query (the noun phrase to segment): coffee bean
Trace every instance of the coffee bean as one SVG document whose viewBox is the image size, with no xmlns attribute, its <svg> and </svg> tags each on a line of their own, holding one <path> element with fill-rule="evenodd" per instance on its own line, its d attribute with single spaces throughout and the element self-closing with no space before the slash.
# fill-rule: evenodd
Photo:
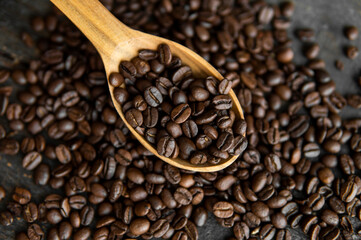
<svg viewBox="0 0 361 240">
<path fill-rule="evenodd" d="M 156 51 L 151 50 L 147 49 L 144 49 L 139 51 L 139 57 L 144 60 L 152 60 L 157 58 L 158 56 L 158 52 Z"/>
<path fill-rule="evenodd" d="M 269 172 L 274 173 L 281 170 L 282 164 L 281 166 L 281 162 L 279 158 L 276 154 L 270 154 L 266 156 L 264 160 L 265 162 L 264 161 L 265 166 Z"/>
<path fill-rule="evenodd" d="M 187 189 L 180 187 L 179 189 L 178 187 L 174 194 L 174 198 L 179 204 L 184 205 L 189 205 L 192 200 L 192 195 Z"/>
<path fill-rule="evenodd" d="M 184 123 L 189 117 L 191 113 L 191 110 L 188 104 L 183 103 L 174 108 L 171 113 L 171 117 L 173 121 L 179 124 Z"/>
<path fill-rule="evenodd" d="M 20 187 L 16 187 L 13 195 L 12 196 L 13 200 L 23 205 L 27 204 L 31 199 L 31 193 L 26 189 Z"/>
<path fill-rule="evenodd" d="M 350 59 L 355 59 L 358 55 L 358 48 L 354 46 L 350 46 L 346 48 L 346 56 Z"/>
<path fill-rule="evenodd" d="M 220 110 L 227 110 L 231 108 L 232 106 L 232 102 L 231 98 L 227 95 L 219 95 L 215 97 L 214 97 L 212 101 L 213 106 L 214 104 L 215 109 Z"/>
<path fill-rule="evenodd" d="M 213 212 L 216 217 L 223 218 L 228 218 L 232 216 L 234 211 L 233 205 L 228 202 L 220 201 L 222 202 L 217 202 L 213 207 Z"/>
<path fill-rule="evenodd" d="M 0 213 L 0 224 L 4 226 L 10 226 L 13 222 L 14 218 L 13 220 L 13 216 L 9 211 L 5 211 Z"/>
<path fill-rule="evenodd" d="M 192 97 L 197 101 L 203 101 L 207 100 L 210 94 L 209 93 L 207 90 L 201 87 L 194 87 L 196 88 L 192 88 L 191 91 Z"/>
<path fill-rule="evenodd" d="M 193 164 L 198 165 L 205 164 L 207 161 L 207 155 L 205 153 L 201 152 L 194 152 L 191 157 L 190 162 Z"/>
<path fill-rule="evenodd" d="M 234 234 L 237 239 L 247 239 L 249 238 L 250 230 L 246 223 L 242 222 L 237 222 L 234 226 L 233 230 Z"/>
<path fill-rule="evenodd" d="M 170 157 L 172 156 L 176 157 L 176 155 L 178 155 L 177 151 L 178 147 L 176 142 L 175 139 L 169 136 L 165 136 L 161 138 L 160 139 L 157 144 L 157 152 L 161 155 L 166 157 Z"/>
<path fill-rule="evenodd" d="M 78 230 L 74 233 L 73 238 L 75 240 L 85 240 L 89 238 L 91 234 L 91 232 L 90 228 L 86 227 L 82 228 Z"/>
<path fill-rule="evenodd" d="M 131 223 L 129 229 L 132 234 L 137 235 L 137 236 L 145 233 L 149 230 L 150 226 L 150 222 L 147 219 L 143 218 L 137 218 L 139 219 L 134 219 Z"/>
<path fill-rule="evenodd" d="M 272 224 L 267 224 L 263 226 L 260 231 L 260 235 L 261 239 L 272 239 L 274 238 L 276 234 L 276 230 Z"/>
<path fill-rule="evenodd" d="M 0 142 L 0 152 L 4 154 L 10 155 L 14 155 L 18 153 L 20 147 L 18 142 L 16 140 L 12 139 L 1 139 Z"/>
<path fill-rule="evenodd" d="M 42 157 L 39 152 L 33 151 L 31 152 L 30 152 L 23 158 L 23 162 L 22 164 L 23 168 L 27 169 L 28 170 L 33 170 L 40 164 L 42 160 Z"/>
<path fill-rule="evenodd" d="M 339 222 L 339 219 L 336 213 L 331 210 L 326 209 L 324 210 L 323 210 L 320 217 L 323 221 L 329 225 L 333 226 L 337 226 Z"/>
<path fill-rule="evenodd" d="M 334 175 L 331 169 L 329 168 L 323 168 L 318 171 L 318 177 L 322 183 L 328 184 L 332 183 L 334 179 Z"/>
<path fill-rule="evenodd" d="M 327 229 L 320 234 L 320 238 L 321 237 L 324 239 L 328 240 L 332 240 L 337 239 L 340 235 L 340 230 L 337 228 L 329 228 Z"/>
<path fill-rule="evenodd" d="M 115 99 L 119 104 L 123 104 L 127 101 L 129 97 L 129 93 L 123 88 L 114 88 L 113 94 Z"/>
<path fill-rule="evenodd" d="M 170 49 L 168 45 L 164 44 L 162 44 L 158 46 L 159 57 L 162 64 L 169 65 L 171 63 L 172 59 L 172 54 Z"/>
<path fill-rule="evenodd" d="M 175 85 L 179 84 L 182 80 L 187 78 L 188 77 L 192 75 L 192 71 L 189 66 L 182 66 L 176 70 L 172 76 L 172 81 Z"/>
<path fill-rule="evenodd" d="M 142 114 L 139 110 L 135 109 L 131 109 L 126 112 L 125 117 L 128 123 L 134 128 L 140 127 L 143 123 L 143 118 Z"/>
<path fill-rule="evenodd" d="M 316 43 L 311 45 L 306 49 L 305 54 L 305 56 L 309 59 L 313 59 L 317 57 L 320 50 L 320 48 L 318 44 Z"/>
<path fill-rule="evenodd" d="M 30 225 L 27 230 L 27 236 L 28 236 L 30 240 L 40 240 L 44 238 L 44 233 L 40 226 L 38 224 L 34 223 L 35 224 Z"/>
<path fill-rule="evenodd" d="M 258 201 L 260 202 L 256 202 L 252 203 L 251 207 L 251 211 L 257 216 L 261 218 L 265 218 L 265 217 L 269 216 L 269 208 L 265 203 Z"/>
<path fill-rule="evenodd" d="M 339 164 L 341 168 L 341 169 L 345 174 L 350 175 L 355 173 L 355 168 L 354 163 L 351 157 L 348 155 L 342 154 L 344 155 L 341 155 L 339 160 Z"/>
<path fill-rule="evenodd" d="M 357 39 L 358 35 L 358 29 L 354 26 L 348 26 L 350 27 L 346 27 L 344 31 L 345 35 L 349 40 L 353 40 Z"/>
<path fill-rule="evenodd" d="M 349 178 L 346 182 L 341 185 L 340 194 L 341 200 L 347 203 L 352 201 L 356 195 L 358 190 L 358 187 L 354 180 L 351 178 Z"/>
<path fill-rule="evenodd" d="M 37 220 L 38 218 L 38 208 L 36 204 L 31 202 L 24 206 L 23 212 L 23 216 L 26 222 L 31 223 Z"/>
</svg>

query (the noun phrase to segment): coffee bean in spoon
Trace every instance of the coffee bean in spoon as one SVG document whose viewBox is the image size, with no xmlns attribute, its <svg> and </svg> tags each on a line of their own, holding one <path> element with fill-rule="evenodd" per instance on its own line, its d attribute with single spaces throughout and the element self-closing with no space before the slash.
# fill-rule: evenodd
<svg viewBox="0 0 361 240">
<path fill-rule="evenodd" d="M 119 87 L 114 87 L 114 94 L 119 103 L 123 103 L 123 108 L 127 122 L 151 144 L 152 144 L 160 155 L 171 158 L 178 157 L 197 165 L 206 163 L 215 164 L 221 159 L 225 159 L 230 155 L 243 153 L 247 143 L 242 136 L 245 132 L 236 130 L 234 134 L 232 130 L 233 125 L 238 128 L 242 126 L 241 119 L 237 119 L 232 109 L 233 102 L 228 94 L 232 88 L 232 82 L 226 78 L 220 81 L 211 76 L 203 78 L 196 78 L 188 65 L 171 64 L 172 60 L 178 58 L 171 53 L 168 45 L 163 44 L 158 47 L 158 51 L 147 49 L 141 50 L 138 56 L 130 61 L 123 61 L 120 65 L 121 72 L 111 74 L 112 85 L 119 86 L 123 79 L 131 79 L 131 81 L 125 81 L 125 89 L 120 92 Z M 144 79 L 143 74 L 156 74 L 155 79 Z M 144 66 L 152 66 L 146 71 L 140 71 L 140 63 Z M 134 85 L 141 91 L 135 95 L 131 93 Z M 204 130 L 200 130 L 200 125 L 208 125 Z M 207 155 L 213 155 L 209 163 Z M 132 102 L 132 107 L 128 102 Z"/>
</svg>

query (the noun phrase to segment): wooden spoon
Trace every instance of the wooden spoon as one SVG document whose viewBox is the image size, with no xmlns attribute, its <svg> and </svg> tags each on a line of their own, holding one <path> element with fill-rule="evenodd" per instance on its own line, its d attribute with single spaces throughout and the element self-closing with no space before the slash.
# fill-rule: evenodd
<svg viewBox="0 0 361 240">
<path fill-rule="evenodd" d="M 223 79 L 222 75 L 205 60 L 193 51 L 175 42 L 162 38 L 131 29 L 122 23 L 117 19 L 97 0 L 51 0 L 87 37 L 93 44 L 98 51 L 103 61 L 108 78 L 112 72 L 119 72 L 119 65 L 122 60 L 129 60 L 138 55 L 138 51 L 142 49 L 157 49 L 158 45 L 163 43 L 168 44 L 173 54 L 179 57 L 183 63 L 190 66 L 194 75 L 198 77 L 202 77 L 213 76 L 220 80 Z M 113 93 L 113 87 L 108 83 L 111 97 L 117 112 L 135 137 L 150 151 L 159 158 L 168 163 L 176 167 L 189 170 L 201 172 L 211 172 L 221 170 L 233 163 L 237 159 L 237 155 L 221 161 L 215 165 L 206 164 L 202 165 L 196 165 L 192 164 L 188 161 L 178 158 L 172 159 L 159 155 L 154 147 L 149 143 L 128 124 L 122 111 L 122 108 L 114 98 Z M 239 102 L 232 89 L 229 94 L 233 101 L 233 109 L 238 119 L 240 118 L 244 119 L 243 112 Z"/>
</svg>

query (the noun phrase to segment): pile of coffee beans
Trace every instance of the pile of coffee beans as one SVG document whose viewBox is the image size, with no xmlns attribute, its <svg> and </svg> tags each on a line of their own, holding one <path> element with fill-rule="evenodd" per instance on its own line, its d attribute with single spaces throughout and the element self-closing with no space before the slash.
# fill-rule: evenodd
<svg viewBox="0 0 361 240">
<path fill-rule="evenodd" d="M 196 165 L 208 163 L 216 164 L 232 155 L 240 155 L 248 145 L 245 137 L 246 123 L 243 119 L 236 119 L 236 113 L 232 110 L 233 102 L 228 94 L 232 87 L 232 81 L 225 79 L 219 81 L 215 77 L 197 78 L 193 74 L 190 66 L 183 64 L 181 59 L 173 55 L 168 45 L 160 44 L 157 51 L 149 49 L 140 50 L 138 56 L 129 61 L 121 61 L 119 68 L 121 73 L 112 73 L 109 80 L 114 89 L 113 93 L 115 98 L 122 107 L 127 122 L 150 143 L 154 145 L 159 155 L 171 158 L 179 157 Z M 125 90 L 119 87 L 125 82 Z"/>
<path fill-rule="evenodd" d="M 294 9 L 293 2 L 284 2 L 279 5 L 270 5 L 264 1 L 232 0 L 228 1 L 210 0 L 115 0 L 102 0 L 103 4 L 128 26 L 176 41 L 194 50 L 212 64 L 230 82 L 245 112 L 247 148 L 232 165 L 222 171 L 210 173 L 199 173 L 178 169 L 156 158 L 133 137 L 117 114 L 110 99 L 103 64 L 95 49 L 73 24 L 56 14 L 34 18 L 32 22 L 34 31 L 39 33 L 35 46 L 41 54 L 38 59 L 30 61 L 24 68 L 0 70 L 0 116 L 7 124 L 0 126 L 0 153 L 21 156 L 23 167 L 32 173 L 33 180 L 39 187 L 50 186 L 52 190 L 43 197 L 31 193 L 29 186 L 12 186 L 16 189 L 9 192 L 10 186 L 5 186 L 7 198 L 1 201 L 0 223 L 5 226 L 18 224 L 20 218 L 27 222 L 27 227 L 15 235 L 18 240 L 62 239 L 89 240 L 142 238 L 146 239 L 161 238 L 174 240 L 201 239 L 197 228 L 208 224 L 206 219 L 213 217 L 223 228 L 230 228 L 233 234 L 227 240 L 256 239 L 292 240 L 301 231 L 312 239 L 353 239 L 358 232 L 356 219 L 361 219 L 361 180 L 359 176 L 361 167 L 361 119 L 342 119 L 340 113 L 348 103 L 358 107 L 357 97 L 346 98 L 337 92 L 335 83 L 326 69 L 325 62 L 317 57 L 320 47 L 315 42 L 315 35 L 313 29 L 300 29 L 295 33 L 308 49 L 305 53 L 308 62 L 298 66 L 293 63 L 292 43 L 287 32 Z M 128 82 L 120 73 L 109 78 L 114 87 L 126 81 L 127 91 L 117 87 L 117 99 L 126 110 L 143 108 L 144 104 L 134 105 L 141 97 L 128 101 L 130 91 L 138 91 L 145 104 L 144 89 L 137 89 L 142 81 Z M 163 67 L 161 57 L 149 62 L 150 70 Z M 160 77 L 169 76 L 155 74 L 152 79 L 159 92 Z M 136 61 L 140 62 L 148 52 L 142 52 Z M 196 79 L 188 84 L 202 86 Z M 10 79 L 20 87 L 12 89 Z M 17 96 L 18 102 L 9 100 L 11 95 Z M 1 160 L 2 167 L 6 168 L 5 155 Z M 181 82 L 177 90 L 173 94 L 183 91 Z M 6 194 L 0 188 L 0 198 Z M 131 65 L 122 63 L 125 68 Z"/>
</svg>

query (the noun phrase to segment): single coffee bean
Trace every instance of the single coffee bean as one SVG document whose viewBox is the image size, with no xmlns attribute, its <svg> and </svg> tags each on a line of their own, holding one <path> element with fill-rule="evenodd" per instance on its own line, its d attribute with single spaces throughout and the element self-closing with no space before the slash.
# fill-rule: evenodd
<svg viewBox="0 0 361 240">
<path fill-rule="evenodd" d="M 170 136 L 165 136 L 161 138 L 160 138 L 157 144 L 157 152 L 161 155 L 167 157 L 175 157 L 178 155 L 177 151 L 179 151 L 178 148 L 177 144 L 174 138 Z"/>
<path fill-rule="evenodd" d="M 142 114 L 139 110 L 135 109 L 131 109 L 126 112 L 125 117 L 128 123 L 134 128 L 140 127 L 143 123 L 143 118 Z"/>
<path fill-rule="evenodd" d="M 10 226 L 13 222 L 14 219 L 12 214 L 9 211 L 5 211 L 0 213 L 0 224 L 4 226 Z"/>
<path fill-rule="evenodd" d="M 161 93 L 156 87 L 152 86 L 145 89 L 144 94 L 144 98 L 148 105 L 153 106 L 151 107 L 156 107 L 160 105 L 163 101 L 163 98 Z"/>
<path fill-rule="evenodd" d="M 272 224 L 267 224 L 263 226 L 260 231 L 260 235 L 261 239 L 274 239 L 274 238 L 276 234 L 276 230 Z"/>
<path fill-rule="evenodd" d="M 184 205 L 189 205 L 192 200 L 192 194 L 185 188 L 180 187 L 178 188 L 177 188 L 174 194 L 174 198 L 179 204 Z"/>
<path fill-rule="evenodd" d="M 188 119 L 191 114 L 191 110 L 188 104 L 183 103 L 174 108 L 171 113 L 171 117 L 173 121 L 179 124 L 183 123 Z"/>
<path fill-rule="evenodd" d="M 143 218 L 137 218 L 132 221 L 129 227 L 130 232 L 136 236 L 141 235 L 145 233 L 149 230 L 150 226 L 150 222 L 147 219 Z"/>
<path fill-rule="evenodd" d="M 355 59 L 358 55 L 358 48 L 354 46 L 350 46 L 346 48 L 346 56 L 350 59 Z"/>
<path fill-rule="evenodd" d="M 33 170 L 40 164 L 42 160 L 42 156 L 39 152 L 34 151 L 30 152 L 23 158 L 22 167 L 28 170 Z"/>
<path fill-rule="evenodd" d="M 346 27 L 344 31 L 345 35 L 349 40 L 353 40 L 357 39 L 358 35 L 358 29 L 354 26 L 350 26 Z"/>
<path fill-rule="evenodd" d="M 38 208 L 36 204 L 31 202 L 24 206 L 23 212 L 23 216 L 26 222 L 31 223 L 37 220 L 39 215 L 38 210 Z"/>
<path fill-rule="evenodd" d="M 13 196 L 12 194 L 12 199 L 17 202 L 23 205 L 27 204 L 31 199 L 31 193 L 26 189 L 20 187 L 16 187 Z"/>
<path fill-rule="evenodd" d="M 217 202 L 213 207 L 213 212 L 216 217 L 223 218 L 228 218 L 232 216 L 234 211 L 233 205 L 228 202 L 220 201 L 222 202 Z"/>
<path fill-rule="evenodd" d="M 199 152 L 194 152 L 191 156 L 190 162 L 193 164 L 198 165 L 205 164 L 207 161 L 207 155 L 203 152 L 197 151 Z"/>
<path fill-rule="evenodd" d="M 35 224 L 30 225 L 27 230 L 27 236 L 28 236 L 30 240 L 39 240 L 44 239 L 44 233 L 40 226 L 38 224 L 34 223 Z"/>
</svg>

